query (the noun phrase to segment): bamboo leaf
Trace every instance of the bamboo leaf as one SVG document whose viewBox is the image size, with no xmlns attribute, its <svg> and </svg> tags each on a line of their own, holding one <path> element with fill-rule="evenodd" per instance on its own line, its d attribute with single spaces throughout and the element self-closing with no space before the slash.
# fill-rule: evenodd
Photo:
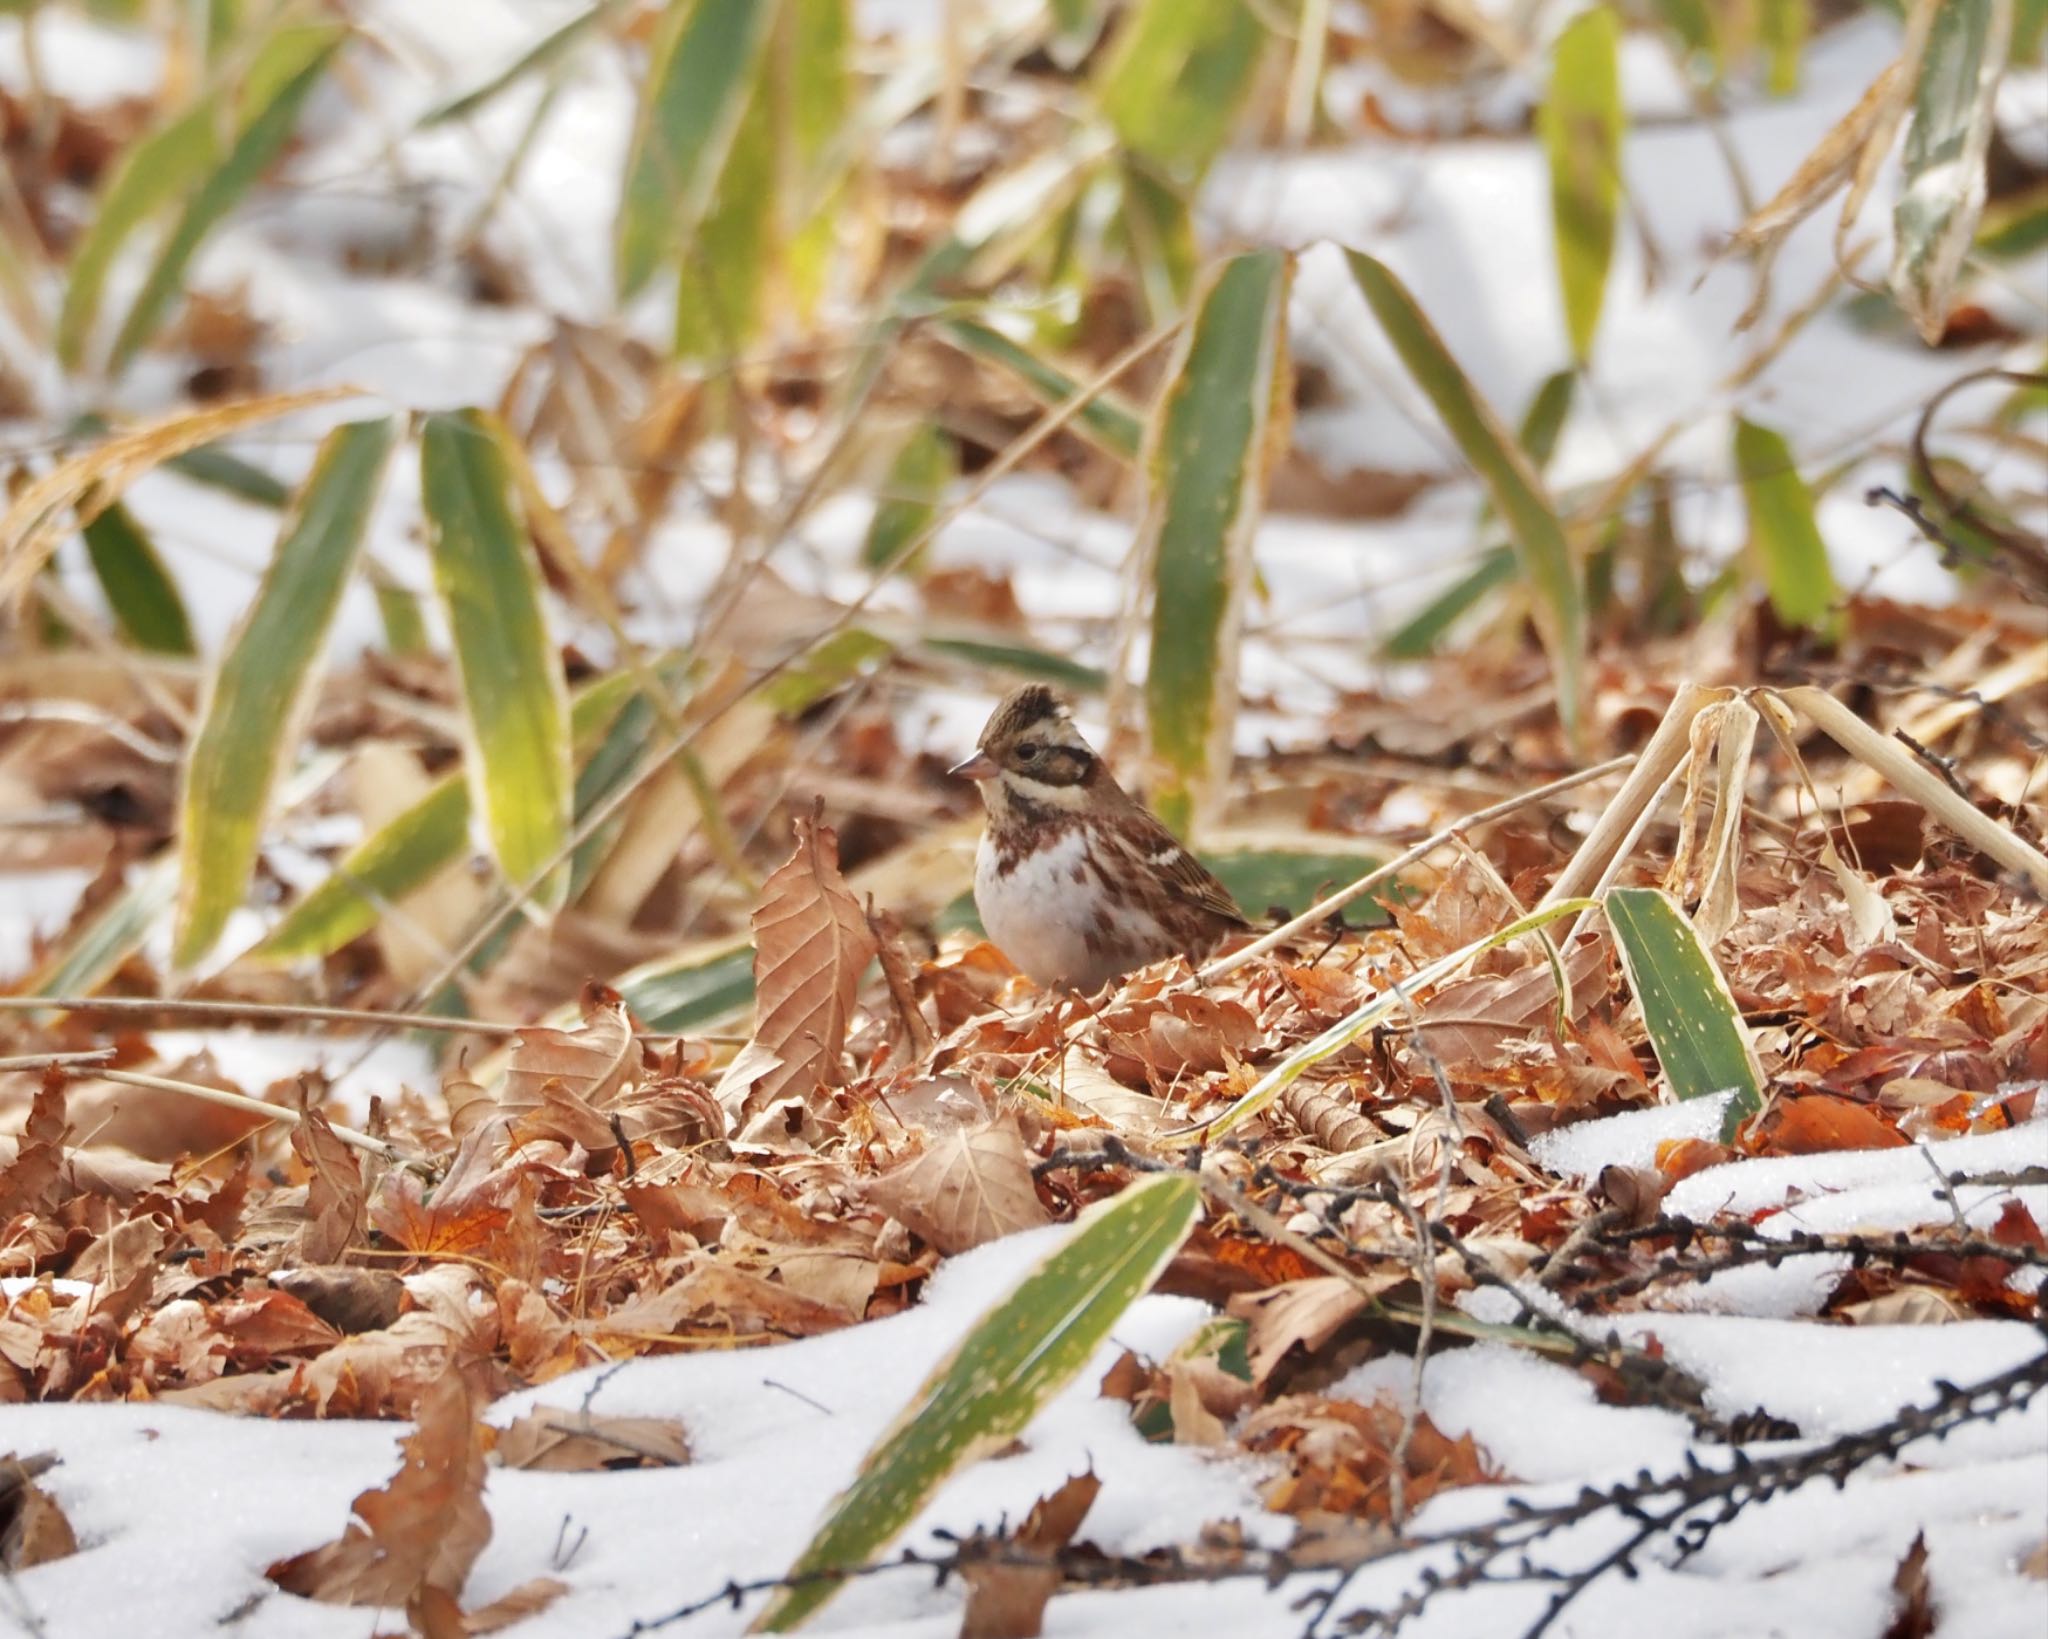
<svg viewBox="0 0 2048 1639">
<path fill-rule="evenodd" d="M 709 205 L 694 233 L 683 239 L 678 277 L 676 319 L 672 350 L 679 360 L 724 364 L 737 358 L 757 331 L 764 292 L 770 281 L 777 220 L 779 113 L 770 52 L 759 53 L 742 114 L 718 171 Z"/>
<path fill-rule="evenodd" d="M 1097 102 L 1125 148 L 1184 187 L 1198 180 L 1229 137 L 1258 70 L 1268 36 L 1249 0 L 1143 0 L 1120 28 L 1096 82 Z"/>
<path fill-rule="evenodd" d="M 1789 97 L 1798 90 L 1801 57 L 1811 29 L 1808 0 L 1762 0 L 1758 21 L 1758 38 L 1765 57 L 1767 90 L 1774 96 Z"/>
<path fill-rule="evenodd" d="M 1659 889 L 1619 887 L 1608 890 L 1603 902 L 1628 981 L 1637 999 L 1662 1070 L 1676 1097 L 1685 1100 L 1734 1091 L 1721 1130 L 1724 1143 L 1761 1107 L 1762 1075 L 1739 1011 L 1718 966 L 1674 900 Z"/>
<path fill-rule="evenodd" d="M 938 328 L 967 353 L 1008 370 L 1048 408 L 1059 408 L 1082 389 L 1069 375 L 1044 361 L 996 329 L 978 321 L 957 317 L 943 320 Z M 1112 456 L 1128 461 L 1136 461 L 1143 439 L 1143 422 L 1118 399 L 1106 393 L 1098 395 L 1077 412 L 1071 425 Z"/>
<path fill-rule="evenodd" d="M 1995 101 L 2012 29 L 2013 0 L 1945 0 L 1936 9 L 1916 87 L 1912 120 L 1904 146 L 1902 189 L 1894 209 L 1894 255 L 1888 282 L 1927 346 L 1936 345 L 1946 328 L 1954 285 L 1973 240 L 1986 197 L 1985 159 L 1995 122 Z"/>
<path fill-rule="evenodd" d="M 640 292 L 675 246 L 693 236 L 709 209 L 756 80 L 755 68 L 776 10 L 776 0 L 670 0 L 655 36 L 622 191 L 615 241 L 615 280 L 621 300 Z"/>
<path fill-rule="evenodd" d="M 468 117 L 535 72 L 565 59 L 577 44 L 621 4 L 621 0 L 601 0 L 553 30 L 497 74 L 471 89 L 431 109 L 417 122 L 421 130 Z"/>
<path fill-rule="evenodd" d="M 1535 595 L 1537 623 L 1551 656 L 1560 714 L 1568 735 L 1578 735 L 1584 701 L 1585 607 L 1579 567 L 1539 476 L 1460 369 L 1443 342 L 1399 279 L 1382 263 L 1357 251 L 1346 251 L 1353 276 L 1408 371 L 1425 392 L 1465 458 L 1483 482 L 1510 535 L 1521 568 Z"/>
<path fill-rule="evenodd" d="M 752 1630 L 786 1633 L 829 1601 L 840 1584 L 819 1574 L 867 1564 L 904 1529 L 939 1486 L 959 1468 L 1009 1441 L 1088 1362 L 1120 1317 L 1145 1293 L 1190 1231 L 1199 1202 L 1199 1183 L 1188 1173 L 1152 1175 L 1082 1214 L 1069 1237 L 988 1310 L 917 1391 L 904 1411 L 864 1460 L 852 1485 L 834 1500 L 820 1529 L 786 1574 L 790 1583 L 773 1597 Z"/>
<path fill-rule="evenodd" d="M 1292 264 L 1282 251 L 1262 250 L 1229 259 L 1209 277 L 1177 353 L 1150 431 L 1148 466 L 1151 489 L 1140 545 L 1152 580 L 1153 607 L 1146 700 L 1155 807 L 1171 826 L 1184 832 L 1211 803 L 1229 763 L 1237 697 L 1238 648 L 1243 606 L 1253 570 L 1252 549 L 1272 454 L 1283 440 L 1289 403 L 1286 316 Z"/>
<path fill-rule="evenodd" d="M 1598 900 L 1570 896 L 1546 904 L 1503 927 L 1433 961 L 1366 1000 L 1353 1011 L 1286 1056 L 1221 1113 L 1188 1130 L 1201 1132 L 1204 1143 L 1218 1140 L 1270 1106 L 1284 1090 L 1309 1069 L 1336 1054 L 1385 1021 L 1414 1007 L 1416 998 L 1428 988 L 1455 977 L 1479 955 L 1505 945 L 1560 918 L 1598 907 Z"/>
<path fill-rule="evenodd" d="M 281 963 L 326 956 L 371 930 L 385 906 L 400 900 L 464 858 L 470 847 L 471 798 L 465 771 L 457 770 L 437 781 L 420 798 L 355 846 L 325 879 L 298 900 L 247 959 L 256 962 Z M 572 706 L 572 731 L 579 745 L 597 736 L 627 704 L 637 683 L 630 672 L 611 672 L 578 692 Z M 584 772 L 598 768 L 596 752 Z M 579 803 L 579 813 L 595 803 Z"/>
<path fill-rule="evenodd" d="M 125 431 L 67 459 L 17 494 L 0 520 L 0 603 L 18 603 L 60 540 L 75 511 L 89 518 L 96 509 L 112 504 L 142 474 L 255 421 L 278 417 L 307 407 L 357 395 L 351 388 L 324 388 L 230 402 L 202 410 L 181 410 Z"/>
<path fill-rule="evenodd" d="M 1473 568 L 1434 598 L 1386 639 L 1380 651 L 1387 659 L 1420 660 L 1434 653 L 1460 619 L 1496 589 L 1511 584 L 1517 577 L 1517 560 L 1512 547 L 1500 546 L 1487 551 Z"/>
<path fill-rule="evenodd" d="M 1838 626 L 1837 589 L 1817 522 L 1812 494 L 1800 476 L 1789 444 L 1778 432 L 1739 418 L 1734 433 L 1734 456 L 1749 513 L 1750 534 L 1775 614 L 1787 625 L 1829 634 Z"/>
<path fill-rule="evenodd" d="M 186 271 L 199 246 L 283 150 L 297 122 L 301 107 L 348 35 L 346 27 L 334 24 L 310 24 L 282 28 L 264 48 L 241 85 L 244 121 L 219 164 L 194 192 L 161 248 L 115 339 L 108 367 L 118 374 L 156 331 L 184 283 Z"/>
<path fill-rule="evenodd" d="M 1621 183 L 1621 148 L 1625 125 L 1618 64 L 1621 25 L 1612 9 L 1602 4 L 1577 15 L 1556 40 L 1549 89 L 1537 117 L 1549 164 L 1555 248 L 1569 338 L 1575 359 L 1582 365 L 1590 358 L 1612 259 Z"/>
<path fill-rule="evenodd" d="M 396 422 L 386 418 L 343 425 L 325 439 L 253 602 L 210 678 L 195 740 L 187 759 L 180 805 L 178 913 L 173 944 L 173 966 L 188 971 L 211 949 L 242 896 L 256 859 L 261 833 L 316 680 L 316 667 L 366 531 L 383 467 L 395 440 Z"/>
<path fill-rule="evenodd" d="M 1100 695 L 1106 691 L 1109 679 L 1104 671 L 1064 656 L 1016 644 L 997 643 L 965 638 L 927 635 L 920 638 L 919 648 L 967 661 L 978 668 L 995 668 L 1085 694 Z"/>
<path fill-rule="evenodd" d="M 520 515 L 515 476 L 484 417 L 476 411 L 441 412 L 426 418 L 421 438 L 421 480 L 435 584 L 455 646 L 471 749 L 465 760 L 472 797 L 499 867 L 513 884 L 526 883 L 560 852 L 568 834 L 572 801 L 571 737 L 564 677 L 544 619 L 539 568 Z M 538 896 L 544 905 L 558 905 L 568 880 L 562 873 Z"/>
<path fill-rule="evenodd" d="M 663 959 L 646 965 L 613 981 L 636 1018 L 648 1029 L 660 1032 L 694 1030 L 735 1017 L 751 1007 L 754 997 L 754 955 L 751 943 L 740 943 L 707 956 L 701 953 Z"/>
<path fill-rule="evenodd" d="M 219 99 L 211 96 L 125 151 L 101 195 L 92 223 L 73 254 L 56 331 L 57 356 L 67 369 L 79 369 L 109 272 L 121 248 L 144 222 L 194 185 L 218 157 Z"/>
<path fill-rule="evenodd" d="M 894 456 L 862 547 L 862 563 L 872 568 L 894 567 L 913 572 L 918 568 L 915 558 L 898 564 L 898 554 L 930 526 L 944 492 L 957 473 L 956 449 L 951 439 L 930 421 L 921 421 L 912 428 Z"/>
<path fill-rule="evenodd" d="M 189 617 L 177 587 L 147 534 L 126 508 L 117 503 L 104 509 L 83 528 L 89 560 L 110 608 L 125 637 L 146 651 L 189 656 L 196 653 Z"/>
</svg>

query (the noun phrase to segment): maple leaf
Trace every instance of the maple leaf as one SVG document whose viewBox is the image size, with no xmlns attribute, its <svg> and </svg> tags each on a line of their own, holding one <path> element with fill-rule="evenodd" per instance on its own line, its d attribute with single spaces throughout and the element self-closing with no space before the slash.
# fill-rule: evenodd
<svg viewBox="0 0 2048 1639">
<path fill-rule="evenodd" d="M 490 1431 L 477 1420 L 477 1395 L 461 1372 L 448 1371 L 431 1383 L 418 1401 L 416 1431 L 404 1442 L 401 1467 L 388 1485 L 358 1494 L 351 1507 L 357 1518 L 338 1540 L 270 1565 L 265 1575 L 284 1590 L 323 1602 L 347 1605 L 408 1606 L 432 1590 L 458 1596 L 472 1564 L 490 1539 L 491 1525 L 482 1498 Z"/>
<path fill-rule="evenodd" d="M 843 1084 L 842 1053 L 860 975 L 878 947 L 861 907 L 839 874 L 837 834 L 813 817 L 797 816 L 795 851 L 763 884 L 761 902 L 751 918 L 755 941 L 756 1019 L 753 1035 L 723 1076 L 717 1091 L 734 1131 L 785 1096 L 808 1100 L 820 1089 Z"/>
<path fill-rule="evenodd" d="M 868 1199 L 909 1227 L 940 1252 L 950 1255 L 1051 1220 L 1032 1182 L 1031 1160 L 1014 1113 L 976 1128 L 952 1131 L 934 1140 L 921 1155 L 869 1182 L 864 1193 Z"/>
</svg>

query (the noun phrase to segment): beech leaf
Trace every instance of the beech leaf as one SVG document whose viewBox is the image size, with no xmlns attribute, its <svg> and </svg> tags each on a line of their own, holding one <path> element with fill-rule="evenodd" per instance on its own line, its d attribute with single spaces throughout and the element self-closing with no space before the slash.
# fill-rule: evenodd
<svg viewBox="0 0 2048 1639">
<path fill-rule="evenodd" d="M 877 950 L 875 937 L 839 870 L 837 834 L 813 817 L 798 816 L 794 853 L 763 884 L 761 901 L 752 918 L 755 946 L 756 1020 L 753 1035 L 721 1080 L 718 1093 L 735 1131 L 764 1108 L 787 1096 L 808 1100 L 820 1089 L 843 1084 L 841 1057 L 860 975 Z"/>
<path fill-rule="evenodd" d="M 874 1180 L 867 1190 L 868 1198 L 901 1221 L 942 1254 L 951 1255 L 1051 1220 L 1034 1187 L 1029 1155 L 1016 1117 L 1011 1115 L 977 1128 L 950 1132 L 935 1139 L 919 1156 Z"/>
<path fill-rule="evenodd" d="M 438 1375 L 419 1397 L 415 1432 L 404 1442 L 402 1467 L 387 1486 L 362 1492 L 351 1505 L 357 1518 L 336 1541 L 270 1565 L 266 1575 L 286 1591 L 327 1603 L 402 1607 L 434 1590 L 449 1596 L 458 1595 L 472 1564 L 490 1539 L 491 1526 L 482 1498 L 489 1430 L 477 1421 L 474 1391 L 461 1373 L 450 1369 Z"/>
</svg>

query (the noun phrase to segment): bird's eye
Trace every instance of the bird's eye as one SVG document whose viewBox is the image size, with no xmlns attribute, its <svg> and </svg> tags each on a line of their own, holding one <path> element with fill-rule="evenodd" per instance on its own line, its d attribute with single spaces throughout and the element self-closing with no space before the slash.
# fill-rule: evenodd
<svg viewBox="0 0 2048 1639">
<path fill-rule="evenodd" d="M 1024 744 L 1017 747 L 1016 753 L 1019 760 L 1023 762 L 1032 762 L 1038 757 L 1040 749 L 1036 744 Z"/>
</svg>

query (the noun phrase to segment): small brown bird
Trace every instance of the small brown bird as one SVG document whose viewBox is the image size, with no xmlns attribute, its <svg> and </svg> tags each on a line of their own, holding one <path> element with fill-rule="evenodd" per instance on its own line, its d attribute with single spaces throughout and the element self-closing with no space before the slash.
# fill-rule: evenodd
<svg viewBox="0 0 2048 1639">
<path fill-rule="evenodd" d="M 1047 686 L 1020 687 L 1001 702 L 980 735 L 978 751 L 950 772 L 979 782 L 988 819 L 977 857 L 974 898 L 984 926 L 993 942 L 1032 980 L 1090 991 L 1138 966 L 1176 953 L 1196 958 L 1248 922 L 1225 887 L 1186 851 L 1158 819 L 1122 790 Z"/>
</svg>

